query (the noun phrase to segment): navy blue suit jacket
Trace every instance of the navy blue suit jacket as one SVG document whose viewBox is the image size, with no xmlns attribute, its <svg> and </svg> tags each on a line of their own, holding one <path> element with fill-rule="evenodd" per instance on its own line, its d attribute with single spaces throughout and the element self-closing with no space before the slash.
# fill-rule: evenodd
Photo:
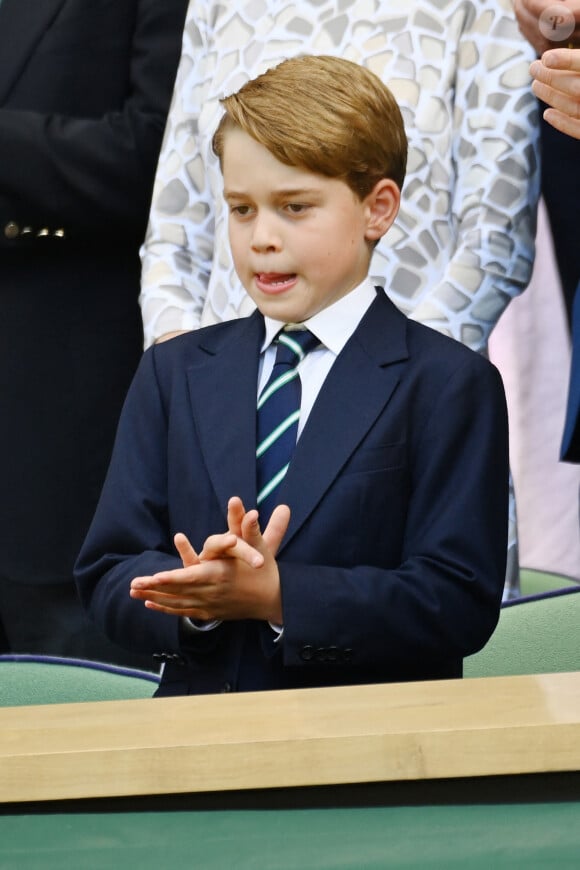
<svg viewBox="0 0 580 870">
<path fill-rule="evenodd" d="M 239 494 L 248 508 L 256 504 L 255 447 L 257 373 L 264 324 L 260 314 L 193 332 L 147 351 L 125 402 L 112 462 L 98 510 L 77 564 L 77 582 L 85 605 L 114 641 L 162 656 L 166 663 L 160 693 L 193 693 L 451 677 L 461 675 L 462 658 L 484 645 L 497 621 L 504 579 L 507 529 L 508 445 L 505 401 L 499 373 L 489 362 L 460 344 L 404 317 L 381 291 L 330 371 L 302 433 L 280 499 L 291 506 L 291 523 L 278 553 L 284 621 L 284 636 L 278 645 L 269 625 L 255 621 L 229 622 L 193 638 L 182 637 L 178 618 L 156 614 L 128 596 L 131 578 L 181 566 L 171 539 L 180 530 L 200 549 L 207 535 L 225 530 L 227 498 Z"/>
</svg>

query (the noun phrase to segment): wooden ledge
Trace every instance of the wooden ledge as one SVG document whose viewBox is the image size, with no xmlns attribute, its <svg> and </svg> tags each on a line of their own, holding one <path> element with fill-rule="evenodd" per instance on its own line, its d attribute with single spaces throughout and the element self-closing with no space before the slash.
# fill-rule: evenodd
<svg viewBox="0 0 580 870">
<path fill-rule="evenodd" d="M 18 802 L 309 786 L 403 780 L 432 779 L 580 770 L 580 676 L 579 672 L 556 674 L 238 694 L 7 708 L 0 709 L 0 802 Z"/>
</svg>

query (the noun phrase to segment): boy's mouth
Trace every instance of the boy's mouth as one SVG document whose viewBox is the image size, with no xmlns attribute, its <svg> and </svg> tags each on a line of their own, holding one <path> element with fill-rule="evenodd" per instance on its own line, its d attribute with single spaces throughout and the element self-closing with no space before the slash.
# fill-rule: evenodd
<svg viewBox="0 0 580 870">
<path fill-rule="evenodd" d="M 256 273 L 255 280 L 258 289 L 265 293 L 272 294 L 281 293 L 291 288 L 296 282 L 298 276 L 294 273 L 282 274 L 284 273 Z"/>
</svg>

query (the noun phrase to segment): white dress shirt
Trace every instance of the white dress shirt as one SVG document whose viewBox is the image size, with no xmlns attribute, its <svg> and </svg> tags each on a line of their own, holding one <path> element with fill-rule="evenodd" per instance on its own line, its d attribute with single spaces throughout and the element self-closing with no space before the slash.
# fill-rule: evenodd
<svg viewBox="0 0 580 870">
<path fill-rule="evenodd" d="M 361 284 L 329 306 L 299 325 L 306 328 L 320 340 L 321 347 L 306 354 L 297 367 L 302 387 L 300 417 L 298 425 L 298 438 L 301 433 L 323 383 L 335 360 L 354 332 L 377 294 L 370 279 L 366 278 Z M 259 395 L 270 377 L 276 356 L 276 347 L 273 343 L 281 328 L 281 322 L 265 316 L 265 338 L 262 346 L 257 393 Z"/>
</svg>

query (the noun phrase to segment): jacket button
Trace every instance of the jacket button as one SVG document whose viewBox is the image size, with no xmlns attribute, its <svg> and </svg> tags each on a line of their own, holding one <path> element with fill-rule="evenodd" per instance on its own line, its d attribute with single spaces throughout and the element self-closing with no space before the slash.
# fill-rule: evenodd
<svg viewBox="0 0 580 870">
<path fill-rule="evenodd" d="M 20 229 L 18 224 L 12 221 L 10 221 L 5 225 L 4 230 L 4 234 L 7 239 L 12 240 L 17 238 L 20 233 Z"/>
<path fill-rule="evenodd" d="M 303 661 L 307 662 L 311 661 L 314 657 L 315 653 L 315 648 L 311 645 L 306 645 L 302 647 L 300 653 L 300 657 Z"/>
<path fill-rule="evenodd" d="M 226 681 L 222 686 L 221 691 L 221 693 L 228 693 L 233 691 L 233 688 L 230 682 Z"/>
<path fill-rule="evenodd" d="M 50 236 L 51 234 L 50 229 L 45 227 L 39 230 L 36 235 L 38 239 L 42 238 L 46 238 Z"/>
<path fill-rule="evenodd" d="M 53 237 L 61 239 L 65 239 L 66 235 L 66 231 L 62 228 L 58 229 L 54 230 L 53 234 L 52 232 Z"/>
</svg>

